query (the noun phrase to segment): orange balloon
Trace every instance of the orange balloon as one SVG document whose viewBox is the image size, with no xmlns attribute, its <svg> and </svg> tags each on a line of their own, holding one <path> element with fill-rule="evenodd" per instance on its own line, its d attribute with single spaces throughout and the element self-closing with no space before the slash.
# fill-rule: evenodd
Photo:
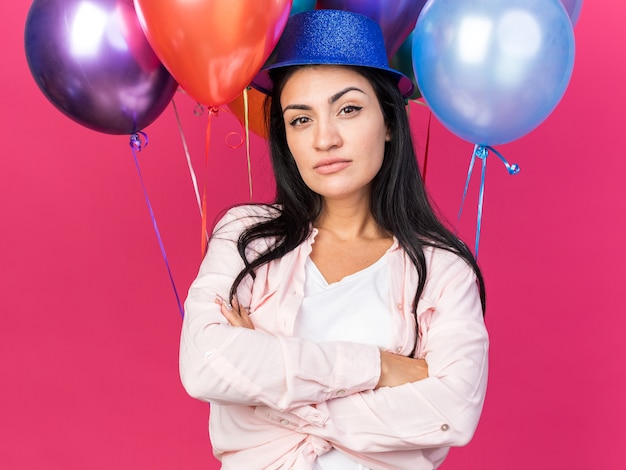
<svg viewBox="0 0 626 470">
<path fill-rule="evenodd" d="M 292 0 L 134 0 L 135 8 L 141 25 L 153 50 L 182 88 L 193 98 L 200 103 L 211 106 L 225 105 L 235 99 L 250 82 L 266 61 L 279 39 L 290 13 Z"/>
<path fill-rule="evenodd" d="M 260 137 L 267 138 L 267 131 L 265 119 L 265 114 L 264 110 L 266 95 L 254 89 L 251 88 L 247 90 L 248 98 L 248 125 L 249 129 Z M 245 125 L 245 105 L 243 93 L 234 100 L 228 104 L 228 108 L 237 118 L 244 127 Z"/>
</svg>

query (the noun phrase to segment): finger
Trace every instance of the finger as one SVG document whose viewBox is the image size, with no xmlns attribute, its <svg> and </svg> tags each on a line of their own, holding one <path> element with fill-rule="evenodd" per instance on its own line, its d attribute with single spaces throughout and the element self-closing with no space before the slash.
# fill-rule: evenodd
<svg viewBox="0 0 626 470">
<path fill-rule="evenodd" d="M 226 302 L 220 297 L 216 295 L 215 303 L 219 305 L 221 312 L 231 325 L 235 326 L 239 326 L 240 320 L 238 313 L 234 310 L 230 304 Z"/>
<path fill-rule="evenodd" d="M 254 325 L 251 320 L 249 316 L 249 310 L 245 307 L 241 306 L 237 299 L 238 298 L 233 298 L 232 302 L 233 304 L 233 308 L 238 312 L 243 326 L 251 329 L 255 329 Z"/>
<path fill-rule="evenodd" d="M 223 305 L 230 309 L 232 309 L 230 303 L 226 302 L 221 296 L 217 295 L 216 295 L 215 299 L 215 303 L 219 305 Z"/>
<path fill-rule="evenodd" d="M 233 308 L 237 311 L 242 318 L 247 318 L 249 314 L 249 312 L 247 308 L 241 306 L 238 301 L 236 297 L 234 297 L 232 301 Z"/>
<path fill-rule="evenodd" d="M 229 309 L 224 305 L 222 305 L 221 310 L 222 314 L 228 321 L 231 326 L 243 327 L 247 326 L 246 321 L 241 317 L 237 311 L 233 309 Z"/>
</svg>

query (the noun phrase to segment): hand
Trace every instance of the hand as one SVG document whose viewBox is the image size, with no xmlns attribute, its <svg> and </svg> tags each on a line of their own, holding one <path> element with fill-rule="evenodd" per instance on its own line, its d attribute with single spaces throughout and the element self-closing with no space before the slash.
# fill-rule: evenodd
<svg viewBox="0 0 626 470">
<path fill-rule="evenodd" d="M 385 387 L 393 387 L 422 380 L 428 377 L 428 366 L 425 360 L 421 359 L 416 359 L 390 353 L 385 351 L 381 351 L 381 373 L 379 381 L 376 388 Z"/>
<path fill-rule="evenodd" d="M 245 307 L 240 306 L 236 298 L 233 298 L 232 305 L 223 300 L 221 297 L 217 296 L 214 302 L 221 306 L 221 312 L 232 326 L 255 329 L 254 325 L 249 317 L 249 312 Z"/>
</svg>

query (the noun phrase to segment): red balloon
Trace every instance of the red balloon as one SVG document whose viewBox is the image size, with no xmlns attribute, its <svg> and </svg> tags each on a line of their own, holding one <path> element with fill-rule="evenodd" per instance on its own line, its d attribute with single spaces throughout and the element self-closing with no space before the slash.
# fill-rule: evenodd
<svg viewBox="0 0 626 470">
<path fill-rule="evenodd" d="M 217 106 L 225 105 L 237 97 L 250 82 L 266 61 L 281 35 L 289 15 L 292 4 L 291 0 L 192 0 L 134 0 L 140 23 L 154 51 L 179 84 L 193 98 L 204 105 Z"/>
</svg>

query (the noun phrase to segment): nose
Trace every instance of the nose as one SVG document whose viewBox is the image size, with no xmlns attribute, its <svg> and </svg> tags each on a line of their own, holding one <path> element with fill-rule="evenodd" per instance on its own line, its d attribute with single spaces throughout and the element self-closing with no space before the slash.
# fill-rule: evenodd
<svg viewBox="0 0 626 470">
<path fill-rule="evenodd" d="M 342 146 L 342 138 L 338 126 L 334 123 L 332 119 L 319 118 L 315 127 L 314 136 L 314 148 L 321 151 L 325 151 Z"/>
</svg>

